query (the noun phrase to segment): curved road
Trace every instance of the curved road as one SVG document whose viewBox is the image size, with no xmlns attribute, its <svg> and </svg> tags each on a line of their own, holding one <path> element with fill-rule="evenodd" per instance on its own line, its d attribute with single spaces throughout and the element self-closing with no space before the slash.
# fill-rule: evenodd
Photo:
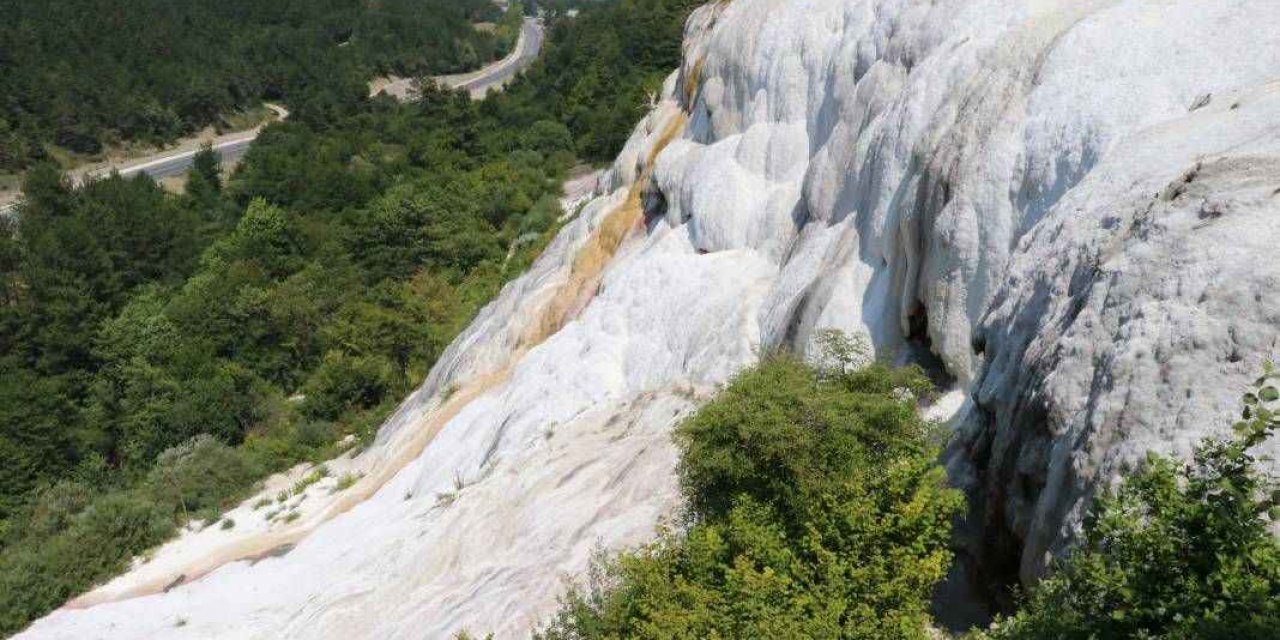
<svg viewBox="0 0 1280 640">
<path fill-rule="evenodd" d="M 542 25 L 536 18 L 525 18 L 515 49 L 507 57 L 473 73 L 438 77 L 437 81 L 454 88 L 468 90 L 473 99 L 482 99 L 490 89 L 499 88 L 531 64 L 540 53 L 544 38 Z M 103 176 L 115 171 L 126 177 L 144 173 L 155 179 L 184 175 L 192 165 L 199 148 L 161 154 L 136 160 L 128 164 L 94 168 L 70 173 L 73 182 L 80 183 L 87 179 Z M 213 150 L 219 153 L 224 162 L 236 162 L 244 156 L 260 132 L 260 128 L 251 131 L 225 136 L 212 143 Z M 412 98 L 412 93 L 409 89 L 411 80 L 398 80 L 383 90 L 393 95 Z M 0 204 L 0 216 L 10 214 L 16 203 Z M 399 92 L 392 87 L 399 83 L 406 83 Z"/>
<path fill-rule="evenodd" d="M 446 77 L 441 80 L 453 88 L 469 90 L 472 99 L 481 99 L 493 88 L 500 88 L 531 64 L 540 53 L 543 43 L 543 32 L 541 24 L 537 19 L 526 17 L 516 46 L 512 53 L 502 60 L 474 74 L 463 76 Z"/>
<path fill-rule="evenodd" d="M 511 55 L 476 72 L 462 76 L 445 76 L 437 79 L 443 83 L 456 88 L 470 90 L 473 99 L 482 99 L 490 88 L 501 87 L 533 62 L 540 52 L 543 41 L 543 33 L 541 23 L 533 18 L 526 18 L 517 44 Z M 98 169 L 84 177 L 93 177 L 105 175 L 114 169 L 126 177 L 143 172 L 156 179 L 183 175 L 190 167 L 197 150 L 161 155 L 137 161 L 127 166 Z M 226 138 L 214 144 L 212 148 L 221 155 L 223 162 L 234 162 L 242 158 L 260 132 L 255 130 Z"/>
<path fill-rule="evenodd" d="M 505 57 L 479 70 L 467 73 L 434 77 L 438 83 L 456 89 L 468 90 L 473 99 L 483 99 L 490 88 L 500 88 L 520 71 L 528 67 L 539 54 L 543 44 L 543 28 L 537 19 L 525 17 L 515 48 Z M 416 79 L 396 77 L 391 79 L 371 90 L 371 95 L 386 94 L 403 101 L 408 101 L 416 98 Z"/>
</svg>

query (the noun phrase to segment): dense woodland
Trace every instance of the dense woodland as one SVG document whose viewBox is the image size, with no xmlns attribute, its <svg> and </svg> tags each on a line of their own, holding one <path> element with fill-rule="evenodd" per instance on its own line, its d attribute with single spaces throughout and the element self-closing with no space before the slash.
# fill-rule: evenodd
<svg viewBox="0 0 1280 640">
<path fill-rule="evenodd" d="M 647 110 L 663 79 L 680 65 L 683 25 L 690 11 L 703 3 L 696 0 L 619 0 L 604 7 L 585 8 L 577 19 L 554 22 L 549 31 L 549 42 L 540 61 L 502 95 L 494 96 L 485 102 L 486 113 L 508 125 L 537 121 L 541 113 L 551 113 L 573 133 L 575 147 L 581 157 L 594 162 L 610 162 Z"/>
<path fill-rule="evenodd" d="M 0 238 L 0 457 L 0 609 L 0 633 L 11 632 L 122 567 L 129 558 L 161 542 L 188 519 L 216 520 L 221 509 L 248 494 L 263 475 L 304 460 L 325 460 L 347 434 L 367 439 L 394 405 L 421 381 L 444 347 L 503 283 L 521 272 L 555 231 L 560 183 L 574 163 L 615 154 L 651 92 L 678 58 L 680 26 L 693 1 L 639 0 L 594 7 L 579 19 L 558 21 L 550 30 L 546 59 L 506 95 L 476 103 L 461 94 L 430 88 L 414 105 L 367 97 L 339 73 L 299 85 L 317 98 L 290 119 L 265 130 L 232 178 L 220 176 L 215 155 L 201 154 L 181 196 L 168 193 L 147 178 L 107 178 L 80 189 L 69 188 L 55 167 L 35 163 L 27 173 L 25 199 Z M 602 52 L 610 52 L 608 75 L 580 75 L 576 70 L 600 65 Z M 634 17 L 667 35 L 659 41 L 628 25 Z M 455 64 L 447 52 L 424 68 L 446 69 Z M 631 115 L 592 120 L 583 114 L 617 110 Z M 125 80 L 101 90 L 135 96 Z"/>
<path fill-rule="evenodd" d="M 378 73 L 421 75 L 468 70 L 505 53 L 498 37 L 472 29 L 472 22 L 496 19 L 499 13 L 489 0 L 289 0 L 269 2 L 254 0 L 60 0 L 54 1 L 0 0 L 0 171 L 14 171 L 65 153 L 96 154 L 105 146 L 130 141 L 159 144 L 225 120 L 229 113 L 256 106 L 265 100 L 283 101 L 305 117 L 313 109 L 323 110 L 365 92 L 368 80 Z"/>
</svg>

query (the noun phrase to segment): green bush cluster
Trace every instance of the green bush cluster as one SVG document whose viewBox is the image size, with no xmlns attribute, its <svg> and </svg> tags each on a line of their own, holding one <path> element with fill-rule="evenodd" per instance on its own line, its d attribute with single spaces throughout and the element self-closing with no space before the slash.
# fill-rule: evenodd
<svg viewBox="0 0 1280 640">
<path fill-rule="evenodd" d="M 509 5 L 508 10 L 500 16 L 496 17 L 496 22 L 494 32 L 494 56 L 500 58 L 505 56 L 514 50 L 520 35 L 526 13 L 523 3 L 513 0 Z"/>
<path fill-rule="evenodd" d="M 197 519 L 212 524 L 222 510 L 244 496 L 261 473 L 253 458 L 208 436 L 201 436 L 163 453 L 145 478 L 124 487 L 108 478 L 106 465 L 83 465 L 75 475 L 39 491 L 37 498 L 22 509 L 15 519 L 21 526 L 8 529 L 0 538 L 0 634 L 20 630 L 26 623 L 102 579 L 124 569 L 133 557 L 137 557 L 174 534 L 179 523 Z"/>
<path fill-rule="evenodd" d="M 678 428 L 682 487 L 689 508 L 687 522 L 639 550 L 597 563 L 585 583 L 572 588 L 553 621 L 537 636 L 545 640 L 604 638 L 926 638 L 931 591 L 948 570 L 950 520 L 961 507 L 962 497 L 946 487 L 927 424 L 918 417 L 914 398 L 929 387 L 918 371 L 875 364 L 865 368 L 816 370 L 797 358 L 783 354 L 739 375 L 726 389 Z"/>
<path fill-rule="evenodd" d="M 1060 563 L 1054 574 L 1035 587 L 1018 613 L 995 624 L 987 636 L 995 640 L 1138 638 L 1261 640 L 1275 638 L 1280 631 L 1280 545 L 1273 532 L 1280 519 L 1280 486 L 1260 469 L 1254 451 L 1280 427 L 1280 415 L 1268 407 L 1280 398 L 1275 385 L 1280 377 L 1270 366 L 1245 399 L 1244 415 L 1232 440 L 1207 439 L 1199 443 L 1190 462 L 1152 455 L 1140 471 L 1126 478 L 1117 490 L 1103 493 L 1090 510 L 1078 548 Z"/>
</svg>

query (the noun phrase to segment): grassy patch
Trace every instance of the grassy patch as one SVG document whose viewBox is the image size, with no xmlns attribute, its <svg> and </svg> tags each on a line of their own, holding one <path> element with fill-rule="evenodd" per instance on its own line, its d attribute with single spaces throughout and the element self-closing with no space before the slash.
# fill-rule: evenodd
<svg viewBox="0 0 1280 640">
<path fill-rule="evenodd" d="M 273 111 L 265 106 L 261 106 L 234 112 L 224 117 L 218 127 L 219 133 L 246 131 L 271 121 L 276 115 Z"/>
<path fill-rule="evenodd" d="M 365 477 L 363 473 L 354 474 L 350 473 L 345 473 L 337 479 L 336 483 L 330 492 L 332 494 L 344 491 L 352 486 L 362 478 Z"/>
<path fill-rule="evenodd" d="M 306 476 L 294 484 L 292 488 L 292 495 L 301 495 L 312 485 L 329 476 L 329 471 L 325 465 L 320 465 Z"/>
<path fill-rule="evenodd" d="M 17 174 L 7 173 L 0 173 L 0 195 L 15 193 L 19 191 L 21 186 L 21 176 Z"/>
</svg>

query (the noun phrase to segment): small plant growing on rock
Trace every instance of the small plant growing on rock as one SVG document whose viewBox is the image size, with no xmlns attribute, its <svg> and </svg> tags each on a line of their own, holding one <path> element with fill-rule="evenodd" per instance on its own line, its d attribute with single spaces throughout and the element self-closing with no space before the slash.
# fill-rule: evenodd
<svg viewBox="0 0 1280 640">
<path fill-rule="evenodd" d="M 307 488 L 323 479 L 329 475 L 329 471 L 325 465 L 319 465 L 316 469 L 293 485 L 292 490 L 292 494 L 297 495 L 304 493 Z"/>
<path fill-rule="evenodd" d="M 333 488 L 330 492 L 331 494 L 343 491 L 351 487 L 363 477 L 364 473 L 355 474 L 349 473 L 345 473 L 337 479 L 337 481 Z"/>
<path fill-rule="evenodd" d="M 445 402 L 449 401 L 456 393 L 460 389 L 456 383 L 449 383 L 441 392 L 441 400 Z"/>
</svg>

